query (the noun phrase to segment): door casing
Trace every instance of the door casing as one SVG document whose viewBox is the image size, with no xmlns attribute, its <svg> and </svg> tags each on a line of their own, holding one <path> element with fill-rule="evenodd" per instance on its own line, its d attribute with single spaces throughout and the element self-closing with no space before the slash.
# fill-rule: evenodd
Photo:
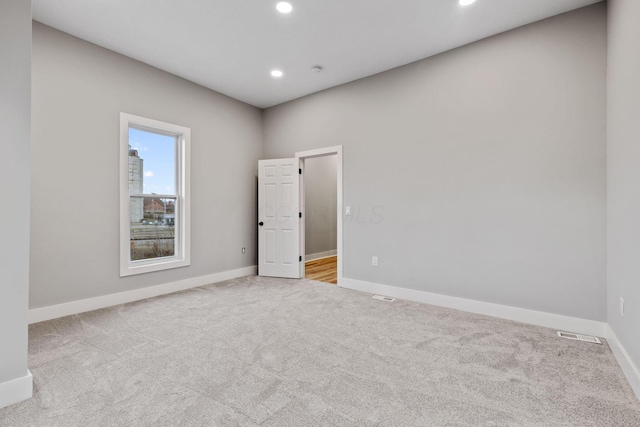
<svg viewBox="0 0 640 427">
<path fill-rule="evenodd" d="M 295 153 L 295 157 L 298 161 L 299 167 L 303 172 L 300 176 L 299 195 L 299 203 L 303 218 L 306 218 L 305 205 L 304 183 L 304 163 L 306 159 L 336 155 L 337 191 L 337 283 L 340 287 L 343 276 L 343 179 L 343 159 L 342 146 L 329 147 L 299 152 Z M 302 256 L 302 261 L 300 264 L 300 277 L 304 277 L 305 263 L 306 259 L 305 252 L 305 225 L 304 221 L 300 221 L 299 226 L 300 255 Z"/>
</svg>

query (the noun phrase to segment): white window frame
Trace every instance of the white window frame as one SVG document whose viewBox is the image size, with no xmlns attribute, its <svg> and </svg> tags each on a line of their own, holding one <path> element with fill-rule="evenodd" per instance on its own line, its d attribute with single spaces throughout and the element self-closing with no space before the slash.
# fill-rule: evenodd
<svg viewBox="0 0 640 427">
<path fill-rule="evenodd" d="M 120 113 L 120 273 L 121 277 L 181 267 L 190 266 L 190 128 L 155 120 L 126 113 Z M 176 169 L 175 238 L 174 245 L 175 251 L 173 256 L 131 261 L 130 236 L 130 201 L 128 172 L 129 168 L 129 131 L 130 127 L 157 133 L 175 136 L 177 141 L 176 158 Z M 151 197 L 162 198 L 162 195 L 148 195 Z"/>
</svg>

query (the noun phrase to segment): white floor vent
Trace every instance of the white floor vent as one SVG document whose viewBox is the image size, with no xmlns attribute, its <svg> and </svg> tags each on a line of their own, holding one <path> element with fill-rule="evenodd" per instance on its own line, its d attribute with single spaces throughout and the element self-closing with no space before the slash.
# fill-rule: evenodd
<svg viewBox="0 0 640 427">
<path fill-rule="evenodd" d="M 385 296 L 378 295 L 374 295 L 372 298 L 376 299 L 390 302 L 395 301 L 395 298 L 393 298 Z"/>
<path fill-rule="evenodd" d="M 597 344 L 601 344 L 601 343 L 600 339 L 596 337 L 577 334 L 567 332 L 557 331 L 557 335 L 560 337 L 575 340 L 593 343 Z"/>
</svg>

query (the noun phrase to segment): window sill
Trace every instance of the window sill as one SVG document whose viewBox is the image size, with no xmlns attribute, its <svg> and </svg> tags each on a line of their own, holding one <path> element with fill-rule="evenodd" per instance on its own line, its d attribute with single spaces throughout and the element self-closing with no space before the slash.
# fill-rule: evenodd
<svg viewBox="0 0 640 427">
<path fill-rule="evenodd" d="M 190 260 L 182 258 L 170 257 L 172 258 L 164 258 L 161 260 L 149 260 L 138 262 L 131 262 L 127 261 L 126 265 L 121 266 L 120 273 L 120 277 L 123 277 L 152 272 L 166 270 L 176 268 L 185 267 L 190 265 Z"/>
</svg>

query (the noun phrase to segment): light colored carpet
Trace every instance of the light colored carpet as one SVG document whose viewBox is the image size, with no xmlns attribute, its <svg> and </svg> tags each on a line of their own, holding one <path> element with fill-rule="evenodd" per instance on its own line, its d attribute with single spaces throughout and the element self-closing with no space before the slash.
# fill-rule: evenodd
<svg viewBox="0 0 640 427">
<path fill-rule="evenodd" d="M 400 426 L 640 426 L 640 405 L 606 344 L 596 345 L 557 338 L 553 330 L 406 301 L 385 302 L 371 299 L 371 295 L 307 280 L 268 279 L 251 276 L 183 292 L 33 325 L 30 329 L 29 365 L 35 380 L 34 399 L 0 410 L 0 426 Z"/>
</svg>

